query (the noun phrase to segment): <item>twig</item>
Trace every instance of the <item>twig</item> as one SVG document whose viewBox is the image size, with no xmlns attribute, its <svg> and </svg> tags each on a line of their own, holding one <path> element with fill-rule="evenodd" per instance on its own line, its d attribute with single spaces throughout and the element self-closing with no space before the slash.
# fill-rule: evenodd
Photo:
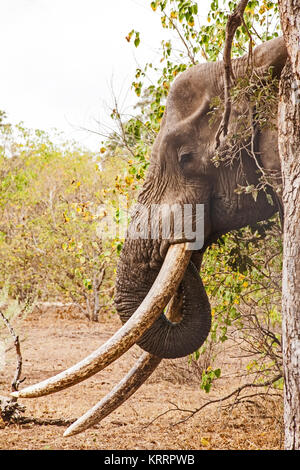
<svg viewBox="0 0 300 470">
<path fill-rule="evenodd" d="M 179 29 L 175 23 L 169 15 L 168 16 L 164 9 L 163 8 L 163 12 L 168 19 L 179 36 L 179 37 L 183 43 L 187 51 L 188 56 L 191 61 L 193 65 L 196 65 L 196 62 L 193 55 L 192 56 L 191 51 L 189 47 L 181 33 Z"/>
<path fill-rule="evenodd" d="M 239 396 L 242 391 L 248 388 L 261 388 L 266 387 L 271 385 L 277 381 L 282 378 L 282 374 L 280 374 L 268 381 L 260 384 L 250 383 L 245 384 L 239 387 L 224 397 L 217 399 L 208 401 L 200 407 L 193 410 L 179 408 L 176 404 L 169 402 L 175 407 L 169 409 L 155 417 L 151 422 L 144 427 L 144 428 L 148 427 L 161 417 L 173 411 L 178 411 L 186 413 L 189 413 L 189 416 L 177 422 L 172 425 L 173 426 L 183 423 L 208 406 L 216 403 L 220 403 L 225 401 L 229 399 L 235 395 L 235 401 L 236 403 Z M 260 395 L 258 392 L 256 396 Z M 244 397 L 241 397 L 240 401 Z"/>
<path fill-rule="evenodd" d="M 88 312 L 82 306 L 77 300 L 73 293 L 70 291 L 68 291 L 69 296 L 71 297 L 74 303 L 74 305 L 78 307 L 85 317 L 89 320 L 90 320 L 90 317 Z M 67 291 L 67 289 L 65 285 L 58 280 L 56 281 L 58 285 L 62 290 Z M 73 276 L 70 276 L 69 273 L 66 273 L 67 276 L 72 280 L 73 280 Z"/>
<path fill-rule="evenodd" d="M 15 350 L 16 348 L 17 361 L 17 365 L 15 375 L 11 384 L 11 388 L 12 392 L 18 391 L 18 390 L 20 383 L 24 381 L 25 379 L 20 380 L 20 378 L 22 370 L 22 358 L 19 339 L 9 321 L 1 311 L 0 310 L 0 314 L 3 321 L 7 327 L 10 333 L 14 340 Z"/>
<path fill-rule="evenodd" d="M 225 44 L 223 57 L 224 69 L 224 95 L 225 103 L 223 116 L 222 120 L 215 137 L 216 141 L 216 150 L 220 145 L 220 137 L 223 132 L 224 138 L 228 132 L 228 128 L 229 120 L 231 112 L 231 95 L 230 97 L 231 80 L 234 76 L 232 68 L 231 57 L 232 44 L 236 30 L 242 23 L 243 19 L 243 15 L 248 2 L 248 0 L 241 0 L 240 2 L 231 15 L 229 16 L 226 28 Z"/>
<path fill-rule="evenodd" d="M 249 67 L 253 68 L 253 46 L 254 42 L 250 31 L 245 21 L 243 16 L 241 17 L 242 23 L 248 35 L 249 39 L 249 48 L 248 55 L 247 66 L 249 69 Z"/>
<path fill-rule="evenodd" d="M 100 269 L 100 274 L 97 276 L 96 270 L 94 273 L 93 280 L 94 301 L 94 306 L 93 311 L 92 320 L 97 322 L 98 320 L 98 314 L 100 310 L 99 295 L 100 288 L 103 282 L 106 270 L 105 271 L 104 263 L 103 263 Z"/>
<path fill-rule="evenodd" d="M 175 407 L 170 409 L 169 409 L 161 413 L 155 417 L 155 418 L 142 428 L 142 429 L 146 429 L 158 419 L 163 416 L 167 414 L 172 411 L 177 411 L 193 414 L 194 412 L 193 410 L 183 409 L 179 408 L 178 405 L 173 403 L 169 401 L 168 403 L 169 403 Z"/>
<path fill-rule="evenodd" d="M 210 401 L 206 403 L 199 408 L 193 411 L 193 413 L 188 417 L 183 420 L 182 420 L 174 424 L 180 424 L 180 423 L 185 421 L 199 412 L 207 406 L 208 406 L 214 403 L 219 403 L 227 400 L 233 396 L 235 396 L 235 400 L 237 399 L 239 395 L 244 389 L 249 388 L 260 388 L 271 385 L 281 378 L 282 378 L 282 374 L 278 375 L 269 381 L 265 382 L 261 384 L 255 384 L 253 383 L 249 384 L 245 384 L 239 387 L 232 392 L 226 396 L 219 399 L 213 400 Z"/>
<path fill-rule="evenodd" d="M 75 419 L 48 419 L 34 418 L 23 416 L 19 416 L 15 421 L 16 423 L 21 424 L 28 424 L 30 423 L 38 425 L 45 425 L 64 426 L 68 426 L 72 424 L 76 421 L 76 417 Z"/>
</svg>

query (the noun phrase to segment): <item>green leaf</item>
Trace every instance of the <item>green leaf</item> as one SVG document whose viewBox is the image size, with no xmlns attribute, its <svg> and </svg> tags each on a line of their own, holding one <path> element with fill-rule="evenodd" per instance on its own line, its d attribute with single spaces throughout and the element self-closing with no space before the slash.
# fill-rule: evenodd
<svg viewBox="0 0 300 470">
<path fill-rule="evenodd" d="M 135 33 L 135 38 L 134 43 L 135 47 L 138 47 L 140 43 L 140 33 L 138 32 Z"/>
</svg>

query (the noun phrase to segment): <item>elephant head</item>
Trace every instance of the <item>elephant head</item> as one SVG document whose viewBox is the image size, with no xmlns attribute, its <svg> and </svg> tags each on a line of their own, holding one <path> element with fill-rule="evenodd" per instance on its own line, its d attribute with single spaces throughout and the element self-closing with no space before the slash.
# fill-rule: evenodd
<svg viewBox="0 0 300 470">
<path fill-rule="evenodd" d="M 199 348 L 208 335 L 210 327 L 210 305 L 199 274 L 203 253 L 206 247 L 223 233 L 270 218 L 279 207 L 269 202 L 264 191 L 260 191 L 256 198 L 246 193 L 238 194 L 236 190 L 247 181 L 247 185 L 256 185 L 259 177 L 258 170 L 262 168 L 269 170 L 280 169 L 276 131 L 269 128 L 261 129 L 252 138 L 252 155 L 248 152 L 249 142 L 241 139 L 238 158 L 233 158 L 230 163 L 217 166 L 213 163 L 216 152 L 216 135 L 221 119 L 211 122 L 211 102 L 216 97 L 223 98 L 224 84 L 224 67 L 222 61 L 196 65 L 187 70 L 176 79 L 169 93 L 165 112 L 159 133 L 154 144 L 147 177 L 139 196 L 138 205 L 134 212 L 118 265 L 115 303 L 123 325 L 110 340 L 85 359 L 66 371 L 39 384 L 34 385 L 14 394 L 21 397 L 34 397 L 58 391 L 81 381 L 104 368 L 136 343 L 147 352 L 129 376 L 83 420 L 85 424 L 68 434 L 79 432 L 95 422 L 95 413 L 100 420 L 138 388 L 159 363 L 161 358 L 173 358 L 187 355 Z M 278 77 L 286 61 L 286 50 L 282 37 L 263 44 L 254 49 L 252 57 L 254 71 L 257 76 L 262 76 L 271 68 Z M 231 62 L 235 79 L 243 77 L 248 73 L 249 57 L 244 56 Z M 234 131 L 238 125 L 241 112 L 240 107 L 234 107 L 231 113 L 229 128 Z M 192 238 L 182 227 L 185 219 L 190 223 Z M 167 220 L 172 222 L 167 236 L 163 232 Z M 197 238 L 197 225 L 199 221 L 201 228 L 201 244 Z M 220 144 L 226 150 L 225 138 Z M 186 219 L 185 208 L 191 208 Z M 152 209 L 163 208 L 159 214 Z M 270 186 L 269 194 L 275 198 Z M 197 213 L 198 206 L 202 209 Z"/>
</svg>

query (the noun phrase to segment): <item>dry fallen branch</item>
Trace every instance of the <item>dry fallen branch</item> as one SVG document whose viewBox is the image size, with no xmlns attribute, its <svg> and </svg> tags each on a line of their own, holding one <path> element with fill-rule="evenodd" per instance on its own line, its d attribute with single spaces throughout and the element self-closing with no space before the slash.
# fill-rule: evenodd
<svg viewBox="0 0 300 470">
<path fill-rule="evenodd" d="M 0 397 L 0 425 L 2 420 L 5 423 L 17 422 L 21 417 L 21 413 L 25 412 L 25 407 L 17 403 L 16 399 L 12 399 L 11 397 L 1 396 Z"/>
<path fill-rule="evenodd" d="M 77 418 L 71 419 L 63 419 L 59 418 L 55 419 L 46 419 L 23 416 L 22 415 L 25 411 L 25 407 L 14 401 L 10 397 L 0 396 L 0 424 L 2 419 L 4 426 L 7 424 L 26 424 L 45 425 L 64 426 L 68 426 L 75 422 Z"/>
<path fill-rule="evenodd" d="M 68 426 L 72 424 L 77 420 L 76 418 L 72 419 L 63 419 L 59 418 L 57 419 L 53 418 L 49 419 L 33 418 L 24 416 L 20 416 L 16 421 L 13 421 L 17 424 L 33 424 L 43 426 L 51 425 L 58 426 Z"/>
</svg>

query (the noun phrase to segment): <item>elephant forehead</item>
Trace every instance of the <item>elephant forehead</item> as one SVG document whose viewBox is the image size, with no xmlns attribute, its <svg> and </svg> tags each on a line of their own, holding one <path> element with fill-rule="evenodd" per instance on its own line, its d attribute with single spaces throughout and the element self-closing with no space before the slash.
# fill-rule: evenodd
<svg viewBox="0 0 300 470">
<path fill-rule="evenodd" d="M 209 124 L 209 118 L 205 111 L 204 106 L 195 113 L 189 116 L 185 119 L 174 122 L 174 119 L 167 119 L 161 133 L 160 146 L 160 150 L 164 151 L 171 147 L 175 146 L 177 150 L 183 146 L 194 146 L 201 143 L 206 142 L 210 139 L 212 133 Z"/>
<path fill-rule="evenodd" d="M 185 120 L 178 122 L 176 126 L 173 126 L 170 124 L 168 122 L 164 129 L 164 134 L 162 142 L 162 149 L 164 145 L 174 144 L 178 147 L 184 144 L 189 141 L 193 137 L 195 137 L 195 131 L 194 127 L 190 123 Z"/>
<path fill-rule="evenodd" d="M 216 64 L 207 63 L 205 64 L 199 64 L 185 71 L 176 79 L 171 88 L 167 102 L 167 120 L 170 122 L 177 122 L 186 120 L 194 114 L 199 112 L 203 105 L 210 101 L 212 97 L 217 94 L 216 88 L 217 72 Z"/>
</svg>

